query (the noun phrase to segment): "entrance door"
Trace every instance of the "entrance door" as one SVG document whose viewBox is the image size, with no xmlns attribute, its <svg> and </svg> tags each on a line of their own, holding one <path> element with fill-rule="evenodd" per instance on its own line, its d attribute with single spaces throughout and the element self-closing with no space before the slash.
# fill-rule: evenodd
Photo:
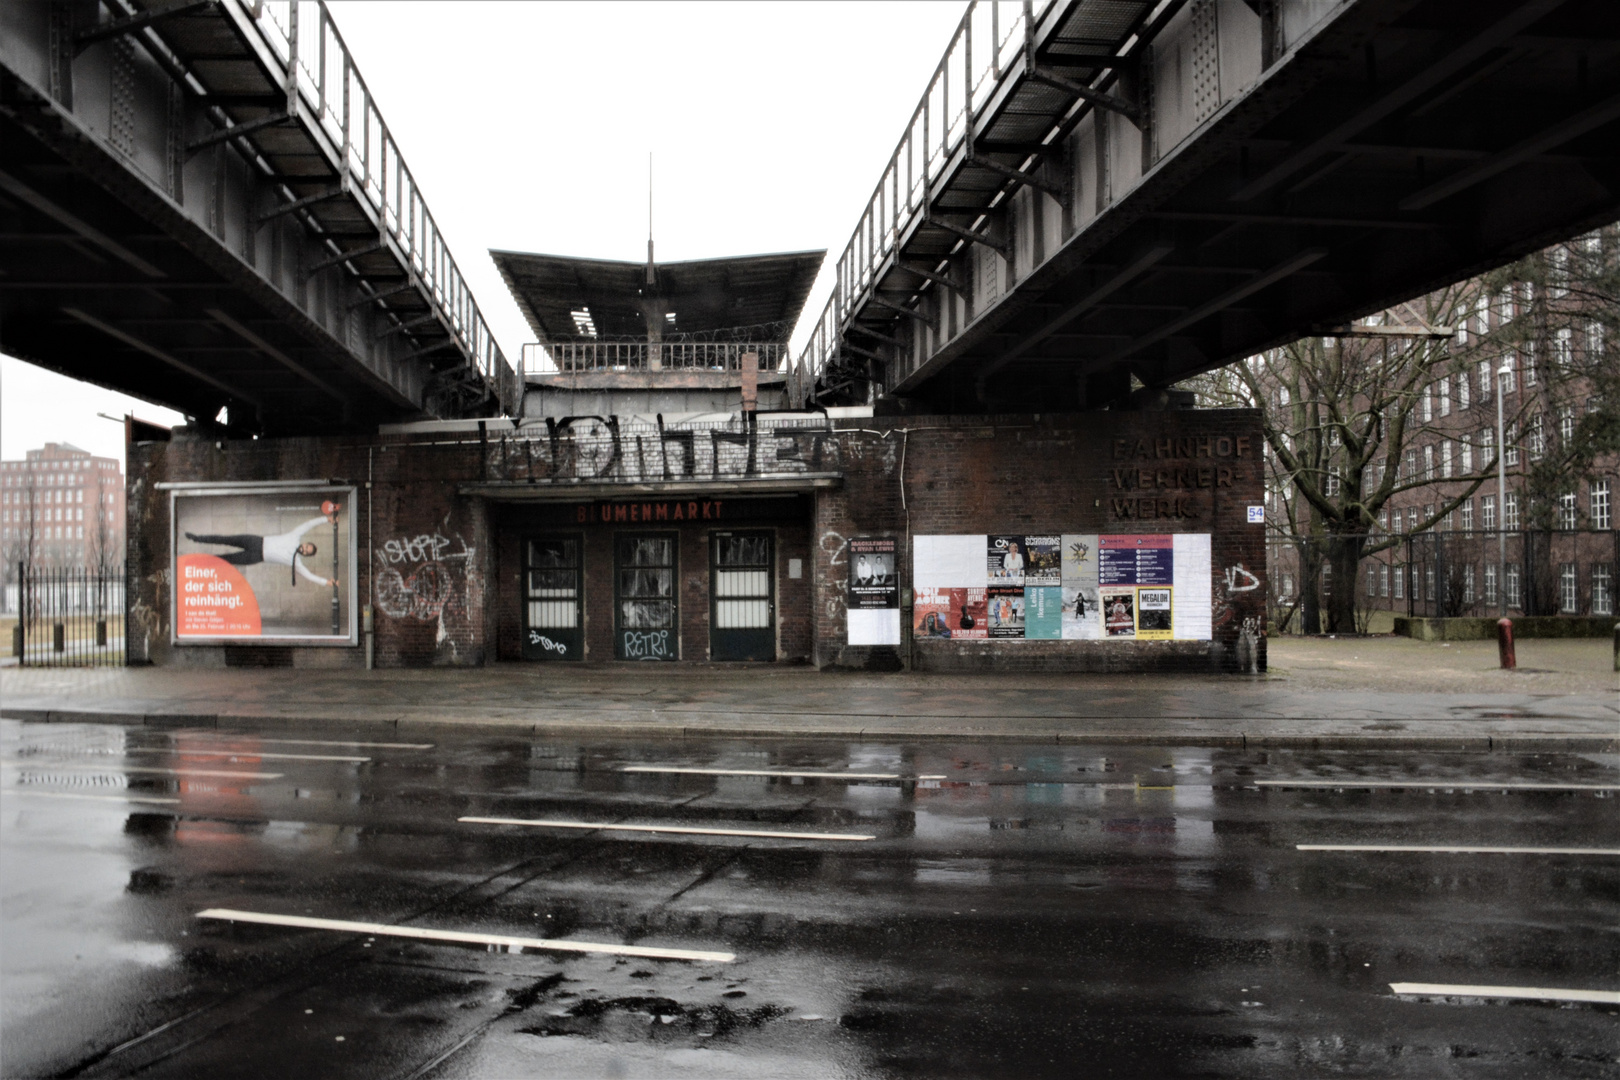
<svg viewBox="0 0 1620 1080">
<path fill-rule="evenodd" d="M 523 654 L 525 659 L 548 660 L 580 660 L 584 657 L 581 609 L 582 590 L 581 537 L 532 538 L 525 544 L 525 619 Z"/>
<path fill-rule="evenodd" d="M 653 533 L 649 534 L 621 534 L 615 537 L 615 656 L 627 660 L 678 660 L 678 613 L 676 593 L 676 533 Z"/>
<path fill-rule="evenodd" d="M 753 660 L 772 661 L 776 659 L 776 641 L 774 611 L 774 584 L 775 576 L 773 536 L 767 532 L 711 533 L 711 655 L 714 660 Z"/>
</svg>

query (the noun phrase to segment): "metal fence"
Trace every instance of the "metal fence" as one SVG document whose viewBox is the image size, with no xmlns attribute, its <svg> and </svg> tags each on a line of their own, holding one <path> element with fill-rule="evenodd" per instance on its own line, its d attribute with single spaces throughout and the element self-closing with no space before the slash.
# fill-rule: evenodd
<svg viewBox="0 0 1620 1080">
<path fill-rule="evenodd" d="M 12 629 L 12 653 L 22 667 L 123 666 L 125 659 L 125 580 L 122 566 L 101 571 L 83 568 L 43 568 L 19 565 L 18 618 Z"/>
<path fill-rule="evenodd" d="M 1302 609 L 1305 589 L 1315 583 L 1324 612 L 1335 589 L 1353 588 L 1358 629 L 1364 629 L 1370 613 L 1381 611 L 1410 616 L 1435 617 L 1495 616 L 1505 607 L 1510 616 L 1614 616 L 1620 609 L 1620 530 L 1444 530 L 1400 536 L 1392 546 L 1359 560 L 1353 582 L 1335 577 L 1332 537 L 1275 538 L 1268 547 L 1268 595 L 1271 618 L 1282 628 Z M 1367 546 L 1388 541 L 1387 536 L 1344 537 L 1339 541 L 1359 539 Z"/>
<path fill-rule="evenodd" d="M 699 342 L 588 341 L 575 342 L 530 343 L 523 346 L 522 363 L 524 375 L 597 371 L 700 370 L 736 372 L 741 370 L 744 355 L 755 354 L 760 371 L 777 371 L 787 355 L 786 347 L 779 343 Z"/>
</svg>

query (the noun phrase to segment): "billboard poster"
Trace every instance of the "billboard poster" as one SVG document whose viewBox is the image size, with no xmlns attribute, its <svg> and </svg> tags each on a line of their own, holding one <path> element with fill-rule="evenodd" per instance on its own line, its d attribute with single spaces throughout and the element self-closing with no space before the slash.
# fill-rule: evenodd
<svg viewBox="0 0 1620 1080">
<path fill-rule="evenodd" d="M 988 633 L 989 638 L 1008 639 L 1022 639 L 1025 635 L 1024 588 L 1008 586 L 992 586 L 988 589 L 987 604 L 989 618 Z"/>
<path fill-rule="evenodd" d="M 855 538 L 848 541 L 848 606 L 852 609 L 899 608 L 899 598 L 896 562 L 897 541 L 893 538 Z"/>
<path fill-rule="evenodd" d="M 1024 590 L 1024 639 L 1029 640 L 1055 640 L 1062 638 L 1061 588 L 1045 586 L 1033 587 L 1026 586 Z"/>
<path fill-rule="evenodd" d="M 1022 586 L 1024 582 L 1025 564 L 1025 537 L 1018 535 L 992 535 L 987 538 L 987 583 L 991 586 Z"/>
<path fill-rule="evenodd" d="M 1106 637 L 1110 639 L 1134 639 L 1136 635 L 1135 613 L 1136 593 L 1135 588 L 1111 588 L 1103 587 L 1100 591 L 1104 625 Z"/>
<path fill-rule="evenodd" d="M 898 645 L 900 641 L 899 591 L 897 569 L 897 541 L 893 538 L 857 537 L 848 542 L 847 642 L 851 645 Z"/>
<path fill-rule="evenodd" d="M 1170 640 L 1172 636 L 1172 588 L 1138 588 L 1137 593 L 1137 623 L 1136 636 L 1138 640 Z"/>
<path fill-rule="evenodd" d="M 1060 587 L 1062 583 L 1061 550 L 1061 537 L 1057 535 L 1027 535 L 1024 539 L 1024 585 L 1027 589 L 1031 587 Z"/>
<path fill-rule="evenodd" d="M 177 644 L 267 642 L 349 646 L 358 642 L 356 607 L 356 539 L 352 526 L 356 488 L 313 481 L 306 484 L 281 483 L 220 485 L 171 491 L 173 610 L 171 640 Z"/>
<path fill-rule="evenodd" d="M 1105 588 L 1112 585 L 1148 585 L 1171 586 L 1173 582 L 1173 537 L 1169 535 L 1105 535 L 1099 536 L 1099 585 Z"/>
<path fill-rule="evenodd" d="M 988 637 L 986 588 L 958 588 L 920 587 L 914 591 L 913 626 L 914 637 L 920 638 L 983 639 Z"/>
<path fill-rule="evenodd" d="M 1064 534 L 1060 537 L 1062 560 L 1062 599 L 1061 632 L 1065 640 L 1097 639 L 1104 636 L 1100 610 L 1098 575 L 1098 536 L 1094 534 Z"/>
</svg>

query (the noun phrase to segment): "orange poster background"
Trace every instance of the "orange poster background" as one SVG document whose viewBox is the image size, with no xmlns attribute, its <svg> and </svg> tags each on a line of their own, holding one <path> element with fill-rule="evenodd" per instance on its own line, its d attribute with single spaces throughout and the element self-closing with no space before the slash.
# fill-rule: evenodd
<svg viewBox="0 0 1620 1080">
<path fill-rule="evenodd" d="M 217 556 L 193 553 L 180 556 L 176 561 L 176 633 L 178 637 L 222 637 L 233 636 L 254 637 L 261 635 L 261 620 L 257 598 L 251 587 L 236 568 Z"/>
</svg>

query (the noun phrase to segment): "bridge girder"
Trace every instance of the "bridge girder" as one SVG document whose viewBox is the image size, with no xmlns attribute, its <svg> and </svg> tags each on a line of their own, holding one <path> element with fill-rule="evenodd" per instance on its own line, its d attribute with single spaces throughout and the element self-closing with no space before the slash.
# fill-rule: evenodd
<svg viewBox="0 0 1620 1080">
<path fill-rule="evenodd" d="M 82 2 L 0 5 L 0 321 L 0 349 L 45 367 L 171 407 L 208 424 L 222 408 L 233 433 L 292 434 L 371 429 L 390 420 L 493 414 L 515 404 L 518 381 L 489 334 L 323 5 L 293 4 L 307 21 L 284 28 L 235 0 L 111 5 L 112 17 Z M 299 63 L 294 40 L 320 53 Z"/>
<path fill-rule="evenodd" d="M 1130 5 L 1058 0 L 1025 27 L 1016 52 L 987 61 L 966 116 L 933 117 L 938 102 L 968 100 L 959 84 L 940 89 L 952 66 L 941 67 L 838 267 L 839 287 L 794 374 L 808 397 L 834 382 L 905 408 L 951 412 L 1078 409 L 1124 404 L 1134 379 L 1155 389 L 1308 334 L 1321 333 L 1620 218 L 1620 8 L 1597 0 L 1480 0 L 1463 13 L 1445 0 L 1378 0 L 1285 4 L 1223 0 Z M 947 56 L 985 55 L 961 44 L 979 17 L 971 7 Z M 858 328 L 869 326 L 903 340 L 874 350 Z M 843 356 L 850 332 L 864 354 Z"/>
</svg>

